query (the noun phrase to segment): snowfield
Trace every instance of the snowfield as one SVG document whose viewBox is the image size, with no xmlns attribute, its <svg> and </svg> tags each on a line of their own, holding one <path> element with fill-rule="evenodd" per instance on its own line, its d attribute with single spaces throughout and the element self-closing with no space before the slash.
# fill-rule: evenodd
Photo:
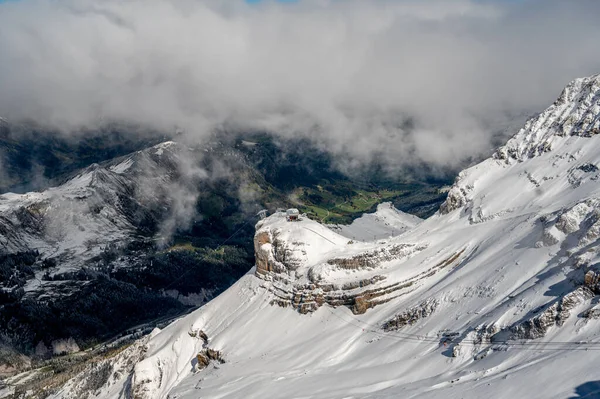
<svg viewBox="0 0 600 399">
<path fill-rule="evenodd" d="M 376 212 L 369 214 L 365 214 L 361 217 L 355 220 L 349 225 L 333 225 L 329 227 L 343 236 L 353 240 L 368 241 L 379 239 L 383 239 L 399 235 L 413 228 L 422 221 L 419 217 L 405 213 L 394 208 L 392 204 L 388 202 L 378 205 Z"/>
<path fill-rule="evenodd" d="M 108 398 L 409 398 L 568 398 L 599 388 L 600 312 L 598 305 L 600 225 L 600 76 L 574 80 L 550 108 L 531 121 L 491 158 L 461 173 L 439 213 L 423 221 L 401 215 L 387 205 L 347 227 L 329 228 L 307 219 L 291 223 L 277 213 L 258 223 L 256 237 L 257 267 L 216 299 L 149 338 L 143 359 L 136 363 L 128 379 L 112 377 L 93 397 Z M 56 398 L 82 397 L 74 388 L 75 379 Z"/>
</svg>

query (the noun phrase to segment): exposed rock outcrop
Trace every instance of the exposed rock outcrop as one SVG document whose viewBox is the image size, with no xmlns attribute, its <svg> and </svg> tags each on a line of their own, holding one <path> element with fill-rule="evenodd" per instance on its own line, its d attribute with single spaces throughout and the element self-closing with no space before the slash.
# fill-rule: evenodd
<svg viewBox="0 0 600 399">
<path fill-rule="evenodd" d="M 382 327 L 384 331 L 391 331 L 398 330 L 408 325 L 412 325 L 421 319 L 428 317 L 435 311 L 439 304 L 438 300 L 434 298 L 430 298 L 416 306 L 408 309 L 402 313 L 397 315 L 393 318 L 385 322 Z"/>
<path fill-rule="evenodd" d="M 328 260 L 327 263 L 343 269 L 355 270 L 356 269 L 372 268 L 379 265 L 383 262 L 390 261 L 406 256 L 416 251 L 421 251 L 427 247 L 426 245 L 406 244 L 396 244 L 391 246 L 367 252 L 348 258 L 336 258 Z"/>
<path fill-rule="evenodd" d="M 197 363 L 194 367 L 197 372 L 205 368 L 212 362 L 216 362 L 221 364 L 226 362 L 225 361 L 222 356 L 222 352 L 208 347 L 209 341 L 208 335 L 202 330 L 193 331 L 188 334 L 191 336 L 197 338 L 203 341 L 203 347 L 196 356 Z"/>
<path fill-rule="evenodd" d="M 427 244 L 393 243 L 362 251 L 353 244 L 350 249 L 346 239 L 328 230 L 316 231 L 320 226 L 314 222 L 306 221 L 287 223 L 283 219 L 279 220 L 276 214 L 258 223 L 254 241 L 256 260 L 256 276 L 268 282 L 265 286 L 275 296 L 270 303 L 284 307 L 291 307 L 302 313 L 308 313 L 314 311 L 324 304 L 335 306 L 347 306 L 356 314 L 361 314 L 371 308 L 408 292 L 411 286 L 421 279 L 426 278 L 451 265 L 459 262 L 464 250 L 452 254 L 442 261 L 405 280 L 385 285 L 385 276 L 372 273 L 386 266 L 386 262 L 397 261 L 410 258 L 427 248 Z M 323 243 L 334 252 L 344 252 L 345 247 L 355 253 L 347 256 L 336 256 L 311 264 L 306 252 Z M 345 276 L 352 272 L 352 278 L 332 279 L 327 276 L 337 273 Z M 360 273 L 367 273 L 366 277 L 361 277 Z"/>
<path fill-rule="evenodd" d="M 441 205 L 439 210 L 441 214 L 447 214 L 466 205 L 468 201 L 468 193 L 472 190 L 472 186 L 462 187 L 459 185 L 460 179 L 460 174 L 456 182 L 449 191 L 446 201 Z"/>
<path fill-rule="evenodd" d="M 543 337 L 552 326 L 562 326 L 571 313 L 571 310 L 586 300 L 593 298 L 595 295 L 590 289 L 584 286 L 580 286 L 571 292 L 558 299 L 548 306 L 541 313 L 536 315 L 513 326 L 509 329 L 511 333 L 510 339 L 534 339 Z"/>
<path fill-rule="evenodd" d="M 595 320 L 600 319 L 600 309 L 590 309 L 584 312 L 583 312 L 581 316 L 586 319 L 593 320 Z"/>
<path fill-rule="evenodd" d="M 209 348 L 204 348 L 197 354 L 196 359 L 197 360 L 196 369 L 197 371 L 201 370 L 207 367 L 212 361 L 220 363 L 225 363 L 225 361 L 222 357 L 222 352 Z"/>
</svg>

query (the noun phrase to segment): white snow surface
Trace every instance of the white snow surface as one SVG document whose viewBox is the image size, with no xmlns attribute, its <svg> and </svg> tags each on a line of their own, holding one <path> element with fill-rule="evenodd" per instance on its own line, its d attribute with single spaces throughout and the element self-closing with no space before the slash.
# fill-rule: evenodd
<svg viewBox="0 0 600 399">
<path fill-rule="evenodd" d="M 129 385 L 99 392 L 100 399 L 122 397 L 133 392 L 136 398 L 482 398 L 577 398 L 577 390 L 599 380 L 600 319 L 582 317 L 583 312 L 594 307 L 598 297 L 581 293 L 582 276 L 600 262 L 600 172 L 594 166 L 600 165 L 600 135 L 594 134 L 599 116 L 600 79 L 596 76 L 572 82 L 553 106 L 533 120 L 491 158 L 462 172 L 441 211 L 424 221 L 408 220 L 386 205 L 337 233 L 311 220 L 289 222 L 275 214 L 258 223 L 258 232 L 276 233 L 279 242 L 288 244 L 291 252 L 284 254 L 298 263 L 278 274 L 292 283 L 304 284 L 315 270 L 322 284 L 364 279 L 376 274 L 386 277 L 376 287 L 406 281 L 413 282 L 386 298 L 390 300 L 367 310 L 364 314 L 353 314 L 349 308 L 325 304 L 312 313 L 301 314 L 293 308 L 274 305 L 273 286 L 281 282 L 257 277 L 252 271 L 210 303 L 168 326 L 149 340 L 145 359 L 136 365 Z M 333 269 L 327 260 L 379 250 L 397 244 L 414 244 L 422 249 L 366 269 L 349 270 Z M 516 339 L 509 331 L 555 306 L 568 294 L 577 296 L 571 310 L 560 304 L 560 316 L 552 316 L 548 327 L 537 339 Z M 379 218 L 394 226 L 407 226 L 403 234 L 381 241 L 349 243 L 348 235 L 382 227 Z M 221 351 L 226 362 L 195 372 L 193 367 L 204 342 L 195 336 L 200 329 L 209 336 L 208 347 Z M 434 311 L 397 330 L 385 331 L 381 326 L 393 317 L 426 304 L 435 304 Z M 440 337 L 445 331 L 458 333 L 447 348 Z M 449 265 L 432 274 L 426 271 L 443 264 Z M 55 397 L 70 397 L 67 388 Z M 270 242 L 264 250 L 275 251 Z"/>
<path fill-rule="evenodd" d="M 174 145 L 176 145 L 176 143 L 172 141 L 168 141 L 155 145 L 153 148 L 157 149 L 156 150 L 154 154 L 159 156 L 163 154 L 164 150 Z"/>
<path fill-rule="evenodd" d="M 131 159 L 126 159 L 126 160 L 110 167 L 109 169 L 113 172 L 117 173 L 118 174 L 122 174 L 130 168 L 133 164 L 133 160 Z"/>
<path fill-rule="evenodd" d="M 413 228 L 423 221 L 419 217 L 399 211 L 389 202 L 378 204 L 376 212 L 364 214 L 363 216 L 355 220 L 349 225 L 334 225 L 329 227 L 343 236 L 353 240 L 368 241 L 393 237 L 401 234 Z"/>
</svg>

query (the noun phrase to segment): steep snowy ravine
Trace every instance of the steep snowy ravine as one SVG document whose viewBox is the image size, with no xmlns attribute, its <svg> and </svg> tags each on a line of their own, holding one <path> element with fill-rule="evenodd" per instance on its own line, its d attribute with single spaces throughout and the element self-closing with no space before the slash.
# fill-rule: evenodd
<svg viewBox="0 0 600 399">
<path fill-rule="evenodd" d="M 277 213 L 258 223 L 256 239 L 257 267 L 215 300 L 157 333 L 148 341 L 144 359 L 137 363 L 131 376 L 112 376 L 98 393 L 98 397 L 171 398 L 335 398 L 438 397 L 442 398 L 519 397 L 561 398 L 576 397 L 576 388 L 600 379 L 596 366 L 600 366 L 600 310 L 596 311 L 600 240 L 600 135 L 600 76 L 573 81 L 550 108 L 531 121 L 491 158 L 461 173 L 440 212 L 396 237 L 370 242 L 355 242 L 309 219 L 289 223 Z M 202 371 L 196 364 L 208 348 L 219 351 L 224 363 L 212 359 Z M 73 398 L 83 395 L 77 388 L 85 375 L 67 385 L 56 397 Z"/>
</svg>

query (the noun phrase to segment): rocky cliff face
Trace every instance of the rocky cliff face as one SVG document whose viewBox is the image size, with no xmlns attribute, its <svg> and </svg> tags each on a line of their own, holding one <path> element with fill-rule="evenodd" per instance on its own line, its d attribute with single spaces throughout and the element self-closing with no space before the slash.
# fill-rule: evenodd
<svg viewBox="0 0 600 399">
<path fill-rule="evenodd" d="M 391 283 L 386 282 L 387 277 L 381 274 L 386 265 L 409 259 L 427 248 L 427 243 L 416 244 L 400 242 L 394 239 L 376 246 L 350 240 L 331 231 L 303 216 L 300 221 L 294 222 L 287 221 L 283 215 L 276 214 L 258 223 L 254 241 L 256 260 L 256 276 L 268 282 L 265 286 L 275 295 L 271 303 L 284 307 L 292 307 L 302 313 L 313 312 L 326 303 L 331 306 L 347 306 L 356 314 L 362 314 L 369 309 L 410 291 L 414 284 L 424 277 L 430 276 L 447 267 L 460 263 L 464 251 L 458 252 L 414 277 Z M 327 256 L 318 257 L 325 251 Z M 312 256 L 307 256 L 309 250 Z"/>
</svg>

